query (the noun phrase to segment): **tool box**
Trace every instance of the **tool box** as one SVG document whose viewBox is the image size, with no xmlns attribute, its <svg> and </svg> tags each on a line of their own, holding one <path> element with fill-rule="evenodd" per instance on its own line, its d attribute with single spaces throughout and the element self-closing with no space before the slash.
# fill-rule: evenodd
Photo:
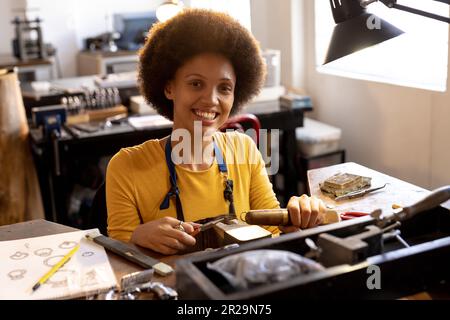
<svg viewBox="0 0 450 320">
<path fill-rule="evenodd" d="M 191 257 L 179 260 L 176 267 L 177 291 L 181 299 L 396 299 L 428 290 L 449 291 L 450 271 L 450 211 L 440 205 L 434 209 L 422 212 L 402 222 L 395 234 L 400 234 L 411 247 L 406 247 L 396 239 L 394 234 L 390 237 L 374 232 L 374 218 L 370 216 L 363 217 L 283 235 L 277 238 L 259 240 L 242 245 L 237 248 L 195 254 Z M 302 274 L 281 282 L 260 285 L 246 290 L 237 290 L 220 274 L 209 269 L 206 265 L 225 257 L 247 251 L 264 249 L 285 250 L 305 256 L 311 251 L 307 238 L 330 250 L 322 253 L 322 263 L 326 269 L 314 273 Z M 364 237 L 359 235 L 364 235 L 365 247 L 352 250 L 345 246 L 336 249 L 335 245 L 350 237 Z M 372 266 L 379 268 L 380 288 L 374 288 L 369 285 Z"/>
</svg>

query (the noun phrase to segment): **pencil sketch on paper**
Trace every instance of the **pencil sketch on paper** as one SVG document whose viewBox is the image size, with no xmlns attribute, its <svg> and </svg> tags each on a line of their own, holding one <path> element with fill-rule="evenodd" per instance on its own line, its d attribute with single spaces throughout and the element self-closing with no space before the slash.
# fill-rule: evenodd
<svg viewBox="0 0 450 320">
<path fill-rule="evenodd" d="M 53 251 L 51 248 L 40 248 L 42 249 L 38 249 L 34 251 L 34 254 L 41 257 L 45 257 L 50 256 Z"/>
<path fill-rule="evenodd" d="M 45 263 L 43 264 L 49 267 L 52 267 L 56 265 L 63 257 L 64 259 L 64 255 L 57 255 L 45 259 L 43 263 Z"/>
<path fill-rule="evenodd" d="M 91 241 L 85 239 L 85 234 L 94 230 L 86 230 L 15 240 L 0 241 L 0 300 L 9 299 L 58 299 L 82 297 L 94 292 L 101 292 L 109 290 L 117 286 L 116 278 L 103 247 Z M 49 272 L 49 270 L 60 262 L 78 243 L 81 249 L 73 255 L 58 271 L 51 275 L 39 289 L 33 292 L 31 289 L 36 282 Z"/>
<path fill-rule="evenodd" d="M 47 280 L 46 284 L 50 285 L 54 288 L 68 287 L 69 279 L 74 279 L 72 278 L 76 275 L 76 271 L 72 270 L 63 269 L 59 269 L 49 280 Z"/>
<path fill-rule="evenodd" d="M 23 279 L 24 276 L 27 271 L 24 269 L 16 269 L 18 270 L 13 270 L 8 273 L 8 277 L 12 280 L 18 280 Z"/>
<path fill-rule="evenodd" d="M 83 252 L 82 255 L 84 257 L 89 257 L 95 254 L 93 253 L 95 252 L 89 251 L 85 251 L 87 252 Z"/>
<path fill-rule="evenodd" d="M 85 274 L 85 276 L 83 280 L 83 284 L 86 285 L 93 286 L 91 285 L 96 285 L 99 283 L 98 276 L 98 275 L 95 269 L 93 269 Z"/>
<path fill-rule="evenodd" d="M 27 257 L 29 253 L 18 251 L 16 252 L 12 255 L 10 257 L 11 259 L 16 260 L 21 260 Z"/>
<path fill-rule="evenodd" d="M 59 246 L 59 248 L 64 249 L 71 249 L 75 247 L 78 243 L 74 241 L 66 241 L 62 242 Z"/>
</svg>

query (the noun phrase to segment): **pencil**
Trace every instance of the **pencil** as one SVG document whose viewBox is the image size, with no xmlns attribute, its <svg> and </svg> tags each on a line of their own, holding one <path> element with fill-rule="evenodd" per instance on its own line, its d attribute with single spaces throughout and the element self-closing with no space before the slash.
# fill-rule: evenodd
<svg viewBox="0 0 450 320">
<path fill-rule="evenodd" d="M 36 290 L 44 283 L 73 256 L 79 248 L 81 246 L 78 244 L 69 252 L 56 264 L 32 287 L 32 291 L 34 292 Z"/>
</svg>

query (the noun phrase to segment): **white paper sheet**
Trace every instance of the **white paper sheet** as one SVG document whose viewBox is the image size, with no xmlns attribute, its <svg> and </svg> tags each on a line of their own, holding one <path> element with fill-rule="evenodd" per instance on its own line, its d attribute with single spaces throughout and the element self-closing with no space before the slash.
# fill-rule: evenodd
<svg viewBox="0 0 450 320">
<path fill-rule="evenodd" d="M 81 297 L 98 292 L 102 292 L 117 285 L 116 278 L 103 247 L 84 238 L 85 234 L 93 230 L 86 230 L 67 233 L 9 241 L 0 241 L 0 299 L 63 299 Z M 73 248 L 79 242 L 81 247 L 58 271 L 36 290 L 32 292 L 33 285 Z"/>
</svg>

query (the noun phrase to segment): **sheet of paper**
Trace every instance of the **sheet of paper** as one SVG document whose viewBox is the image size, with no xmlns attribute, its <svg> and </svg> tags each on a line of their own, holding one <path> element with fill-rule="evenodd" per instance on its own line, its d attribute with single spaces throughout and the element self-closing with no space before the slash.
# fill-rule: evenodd
<svg viewBox="0 0 450 320">
<path fill-rule="evenodd" d="M 86 230 L 67 233 L 9 241 L 0 241 L 0 299 L 64 299 L 81 297 L 98 292 L 103 292 L 117 285 L 116 278 L 103 247 L 85 239 L 85 234 L 93 230 Z M 80 247 L 74 256 L 33 293 L 32 286 L 43 276 L 79 242 Z"/>
<path fill-rule="evenodd" d="M 161 128 L 170 127 L 172 124 L 172 122 L 162 116 L 158 115 L 146 115 L 148 116 L 130 117 L 129 116 L 128 121 L 131 126 L 138 130 L 148 128 Z"/>
</svg>

